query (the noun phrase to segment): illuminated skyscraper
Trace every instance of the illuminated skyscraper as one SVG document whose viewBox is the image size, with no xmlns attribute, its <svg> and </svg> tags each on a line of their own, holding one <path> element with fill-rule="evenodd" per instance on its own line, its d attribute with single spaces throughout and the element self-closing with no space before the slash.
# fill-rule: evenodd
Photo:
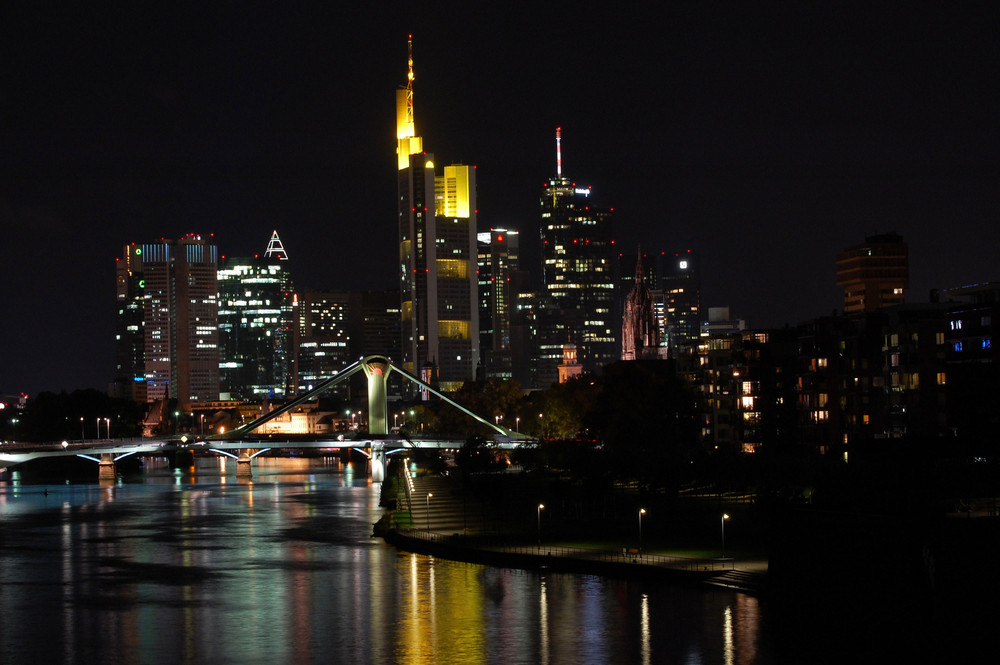
<svg viewBox="0 0 1000 665">
<path fill-rule="evenodd" d="M 891 233 L 866 237 L 864 243 L 846 248 L 836 259 L 837 285 L 845 289 L 844 302 L 845 313 L 862 312 L 871 312 L 904 302 L 905 292 L 909 285 L 908 262 L 908 247 L 899 234 Z"/>
<path fill-rule="evenodd" d="M 513 378 L 511 329 L 512 316 L 516 302 L 519 261 L 519 232 L 505 229 L 493 229 L 478 234 L 478 279 L 479 285 L 480 345 L 485 378 Z"/>
<path fill-rule="evenodd" d="M 293 290 L 287 255 L 275 230 L 264 255 L 247 258 L 224 258 L 218 273 L 221 398 L 237 400 L 256 400 L 287 395 L 293 383 Z"/>
<path fill-rule="evenodd" d="M 475 168 L 464 165 L 446 165 L 438 176 L 435 172 L 434 155 L 423 152 L 422 139 L 416 135 L 413 114 L 413 65 L 411 40 L 407 86 L 397 91 L 398 210 L 402 352 L 404 368 L 415 374 L 435 377 L 443 391 L 457 390 L 465 381 L 474 379 L 479 359 L 478 307 L 476 273 L 476 195 Z"/>
<path fill-rule="evenodd" d="M 700 336 L 703 317 L 700 298 L 700 270 L 698 257 L 691 249 L 681 251 L 662 253 L 659 258 L 659 273 L 656 278 L 663 305 L 663 327 L 661 331 L 661 345 L 667 346 L 670 357 L 680 352 L 692 352 Z"/>
<path fill-rule="evenodd" d="M 330 378 L 350 364 L 358 355 L 352 356 L 350 346 L 352 341 L 349 332 L 352 310 L 357 309 L 360 298 L 344 292 L 307 291 L 302 294 L 298 304 L 298 341 L 297 346 L 298 384 L 301 391 L 310 390 L 322 381 Z M 348 384 L 341 384 L 330 390 L 334 394 L 343 397 L 348 394 Z"/>
<path fill-rule="evenodd" d="M 150 402 L 168 398 L 177 400 L 179 409 L 188 410 L 192 403 L 219 400 L 217 249 L 197 234 L 189 234 L 178 240 L 162 240 L 157 243 L 127 245 L 117 267 L 117 278 L 120 328 L 129 334 L 118 338 L 119 374 L 132 373 L 133 383 L 145 383 L 145 399 Z M 138 316 L 136 305 L 140 293 L 142 300 L 142 362 L 138 361 Z M 142 376 L 137 374 L 141 364 Z"/>
<path fill-rule="evenodd" d="M 566 336 L 539 340 L 549 361 L 562 362 L 562 344 L 571 343 L 576 344 L 579 361 L 585 372 L 595 372 L 620 357 L 614 320 L 615 286 L 612 265 L 612 225 L 610 212 L 592 205 L 590 187 L 580 187 L 562 174 L 561 155 L 561 130 L 557 128 L 557 175 L 545 184 L 540 196 L 543 284 L 545 293 L 559 313 L 558 317 L 565 325 Z M 551 331 L 542 331 L 543 336 L 551 336 Z"/>
</svg>

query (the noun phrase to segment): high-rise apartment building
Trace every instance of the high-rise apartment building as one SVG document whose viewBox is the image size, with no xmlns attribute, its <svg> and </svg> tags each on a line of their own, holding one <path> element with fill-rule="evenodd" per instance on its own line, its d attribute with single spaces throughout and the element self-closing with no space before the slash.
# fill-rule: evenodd
<svg viewBox="0 0 1000 665">
<path fill-rule="evenodd" d="M 867 236 L 865 242 L 847 248 L 837 256 L 836 263 L 837 285 L 844 289 L 844 313 L 872 312 L 905 302 L 905 292 L 909 285 L 908 248 L 902 237 L 895 233 Z"/>
<path fill-rule="evenodd" d="M 512 316 L 516 303 L 519 267 L 519 231 L 495 228 L 478 234 L 478 266 L 480 333 L 480 344 L 483 370 L 485 378 L 513 378 L 511 326 Z"/>
<path fill-rule="evenodd" d="M 288 256 L 275 230 L 264 255 L 245 258 L 223 258 L 218 274 L 219 301 L 220 397 L 227 400 L 257 400 L 288 395 L 293 384 L 294 360 L 293 345 L 293 287 L 288 265 Z"/>
<path fill-rule="evenodd" d="M 576 345 L 579 361 L 585 371 L 594 372 L 619 358 L 615 314 L 615 288 L 612 260 L 612 225 L 610 212 L 591 204 L 591 187 L 581 187 L 563 175 L 561 157 L 561 129 L 556 128 L 557 174 L 544 185 L 540 198 L 543 289 L 559 313 L 558 318 L 567 324 L 568 339 L 548 340 L 547 345 L 572 343 Z M 561 361 L 561 350 L 557 362 Z"/>
<path fill-rule="evenodd" d="M 444 391 L 455 391 L 466 381 L 474 379 L 479 360 L 479 318 L 476 273 L 476 193 L 475 168 L 459 164 L 446 166 L 437 175 L 433 155 L 423 151 L 422 140 L 416 134 L 413 113 L 413 65 L 411 40 L 407 86 L 397 91 L 398 210 L 402 355 L 403 366 L 411 373 L 433 377 Z"/>
<path fill-rule="evenodd" d="M 219 400 L 217 249 L 197 234 L 189 234 L 177 240 L 162 240 L 156 243 L 126 245 L 117 266 L 117 297 L 119 305 L 119 328 L 118 339 L 119 377 L 131 375 L 133 383 L 145 383 L 145 400 L 177 399 L 179 409 L 188 410 L 192 403 Z M 142 335 L 142 361 L 138 359 L 138 327 Z M 142 298 L 142 319 L 139 325 L 137 303 Z M 138 396 L 143 391 L 135 390 L 132 396 Z"/>
</svg>

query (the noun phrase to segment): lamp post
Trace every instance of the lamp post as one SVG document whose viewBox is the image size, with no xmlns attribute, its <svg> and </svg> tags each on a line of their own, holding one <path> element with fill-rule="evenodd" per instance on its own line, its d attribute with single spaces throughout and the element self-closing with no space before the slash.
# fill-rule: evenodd
<svg viewBox="0 0 1000 665">
<path fill-rule="evenodd" d="M 393 415 L 394 419 L 394 428 L 398 428 L 398 418 L 399 414 L 398 413 L 394 413 Z"/>
<path fill-rule="evenodd" d="M 639 539 L 639 550 L 641 553 L 642 547 L 642 520 L 643 516 L 646 512 L 645 508 L 640 508 L 638 512 L 638 523 L 639 531 L 638 529 Z"/>
<path fill-rule="evenodd" d="M 516 432 L 519 433 L 519 425 L 520 417 L 516 417 L 515 422 L 516 420 Z"/>
<path fill-rule="evenodd" d="M 81 427 L 81 440 L 85 440 L 84 419 L 83 417 L 80 417 Z"/>
<path fill-rule="evenodd" d="M 101 418 L 97 416 L 96 421 L 97 428 L 96 437 L 98 439 L 100 439 L 100 426 Z"/>
<path fill-rule="evenodd" d="M 542 437 L 544 436 L 544 422 L 543 413 L 539 413 L 538 415 L 539 421 L 539 436 Z"/>
<path fill-rule="evenodd" d="M 426 519 L 427 530 L 429 533 L 429 501 L 432 496 L 433 498 L 433 493 L 427 493 L 425 498 L 426 504 L 426 511 L 425 515 Z"/>
<path fill-rule="evenodd" d="M 103 420 L 105 421 L 107 437 L 110 441 L 110 419 L 106 417 Z"/>
<path fill-rule="evenodd" d="M 722 547 L 722 558 L 726 558 L 725 539 L 725 523 L 731 517 L 727 514 L 723 513 L 721 519 L 721 525 Z"/>
<path fill-rule="evenodd" d="M 204 413 L 200 414 L 200 435 L 204 435 Z"/>
<path fill-rule="evenodd" d="M 537 532 L 538 546 L 540 549 L 541 540 L 540 517 L 541 510 L 545 508 L 544 504 L 539 503 L 537 507 Z"/>
</svg>

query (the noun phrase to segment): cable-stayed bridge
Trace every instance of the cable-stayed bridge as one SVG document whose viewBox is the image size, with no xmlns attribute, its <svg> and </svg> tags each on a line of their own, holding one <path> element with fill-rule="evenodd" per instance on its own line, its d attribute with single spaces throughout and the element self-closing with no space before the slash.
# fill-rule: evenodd
<svg viewBox="0 0 1000 665">
<path fill-rule="evenodd" d="M 393 372 L 437 397 L 492 430 L 494 445 L 508 450 L 533 441 L 527 437 L 511 431 L 468 410 L 431 386 L 398 367 L 385 356 L 369 356 L 359 360 L 307 392 L 249 423 L 224 433 L 206 436 L 180 435 L 161 438 L 145 438 L 7 445 L 0 449 L 0 464 L 15 465 L 32 460 L 73 455 L 98 462 L 100 479 L 115 479 L 115 462 L 132 455 L 162 455 L 182 451 L 225 455 L 237 459 L 237 476 L 251 476 L 251 459 L 272 449 L 356 449 L 369 457 L 373 482 L 384 481 L 386 456 L 410 449 L 455 449 L 464 445 L 465 440 L 442 437 L 403 436 L 389 432 L 386 382 Z M 366 374 L 368 385 L 368 434 L 335 432 L 327 434 L 263 434 L 256 432 L 267 423 L 311 400 L 359 372 Z"/>
</svg>

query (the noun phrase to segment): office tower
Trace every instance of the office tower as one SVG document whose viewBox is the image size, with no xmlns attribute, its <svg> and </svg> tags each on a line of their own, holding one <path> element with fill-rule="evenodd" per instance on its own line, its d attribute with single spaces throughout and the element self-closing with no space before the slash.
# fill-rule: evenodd
<svg viewBox="0 0 1000 665">
<path fill-rule="evenodd" d="M 351 352 L 353 357 L 361 357 L 371 355 L 383 355 L 394 360 L 399 357 L 400 347 L 400 295 L 398 289 L 366 291 L 360 294 L 360 317 L 351 317 Z"/>
<path fill-rule="evenodd" d="M 671 357 L 681 352 L 691 352 L 699 339 L 703 317 L 700 299 L 700 270 L 698 257 L 691 249 L 681 251 L 661 253 L 658 263 L 657 288 L 662 295 L 663 321 L 661 345 L 666 346 Z"/>
<path fill-rule="evenodd" d="M 837 285 L 844 288 L 844 313 L 871 312 L 904 302 L 906 290 L 909 282 L 908 261 L 908 248 L 901 236 L 895 233 L 867 236 L 865 242 L 845 249 L 836 259 Z"/>
<path fill-rule="evenodd" d="M 493 228 L 488 232 L 478 233 L 479 325 L 483 373 L 486 378 L 513 378 L 511 328 L 513 311 L 516 306 L 517 282 L 519 263 L 519 231 Z"/>
<path fill-rule="evenodd" d="M 474 167 L 459 164 L 446 166 L 436 175 L 433 155 L 423 151 L 422 140 L 416 134 L 413 113 L 413 64 L 411 39 L 409 53 L 407 86 L 397 92 L 398 219 L 400 247 L 400 308 L 403 366 L 413 374 L 434 377 L 443 391 L 456 391 L 465 381 L 474 379 L 479 360 L 478 302 L 475 270 L 476 252 L 476 188 Z"/>
<path fill-rule="evenodd" d="M 115 375 L 108 393 L 114 397 L 141 403 L 146 402 L 144 319 L 145 315 L 145 282 L 142 271 L 142 250 L 134 244 L 124 247 L 123 256 L 116 260 L 116 364 Z"/>
<path fill-rule="evenodd" d="M 145 399 L 150 402 L 162 399 L 177 399 L 179 410 L 188 410 L 192 403 L 219 400 L 217 249 L 197 234 L 189 234 L 177 240 L 164 239 L 157 243 L 127 245 L 117 267 L 119 324 L 129 334 L 118 339 L 118 354 L 123 372 L 131 362 L 134 383 L 145 383 Z M 142 363 L 137 361 L 137 312 L 134 306 L 140 293 L 143 301 L 142 332 Z M 140 363 L 143 368 L 141 382 L 137 373 Z"/>
<path fill-rule="evenodd" d="M 612 233 L 610 212 L 590 204 L 591 188 L 579 186 L 563 175 L 561 156 L 561 129 L 556 129 L 557 173 L 544 185 L 540 198 L 543 282 L 544 291 L 559 312 L 558 318 L 568 325 L 568 339 L 548 340 L 547 345 L 558 343 L 557 365 L 561 358 L 562 343 L 576 344 L 580 363 L 586 372 L 595 372 L 605 365 L 618 359 L 614 313 L 615 302 L 612 257 Z"/>
<path fill-rule="evenodd" d="M 288 257 L 275 230 L 263 255 L 246 258 L 224 258 L 218 272 L 219 316 L 220 398 L 246 401 L 285 396 L 289 393 L 293 382 L 293 287 L 288 265 Z"/>
<path fill-rule="evenodd" d="M 306 291 L 298 297 L 297 308 L 298 313 L 297 360 L 297 378 L 299 390 L 304 392 L 311 389 L 321 382 L 334 376 L 358 358 L 351 351 L 351 336 L 349 330 L 352 310 L 356 310 L 359 298 L 346 292 L 321 291 Z M 344 383 L 330 389 L 332 394 L 347 396 L 349 387 Z"/>
</svg>

